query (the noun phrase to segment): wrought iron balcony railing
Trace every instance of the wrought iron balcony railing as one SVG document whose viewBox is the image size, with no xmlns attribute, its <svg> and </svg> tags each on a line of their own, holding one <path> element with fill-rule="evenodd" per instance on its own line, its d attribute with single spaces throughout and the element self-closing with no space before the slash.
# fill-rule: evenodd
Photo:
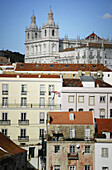
<svg viewBox="0 0 112 170">
<path fill-rule="evenodd" d="M 2 91 L 2 95 L 8 95 L 8 91 Z"/>
<path fill-rule="evenodd" d="M 11 120 L 0 120 L 0 125 L 10 125 L 11 124 Z"/>
<path fill-rule="evenodd" d="M 29 140 L 29 136 L 18 136 L 18 141 L 23 142 L 28 142 Z"/>
<path fill-rule="evenodd" d="M 24 105 L 18 104 L 14 103 L 16 104 L 8 104 L 6 105 L 0 104 L 0 108 L 8 107 L 9 108 L 39 108 L 52 109 L 61 109 L 61 104 L 57 105 L 52 105 L 46 104 L 42 105 L 38 104 L 28 104 Z"/>
<path fill-rule="evenodd" d="M 79 153 L 68 153 L 68 159 L 71 160 L 78 160 L 79 159 L 78 154 Z"/>
<path fill-rule="evenodd" d="M 18 124 L 21 125 L 29 125 L 29 120 L 18 120 Z"/>
</svg>

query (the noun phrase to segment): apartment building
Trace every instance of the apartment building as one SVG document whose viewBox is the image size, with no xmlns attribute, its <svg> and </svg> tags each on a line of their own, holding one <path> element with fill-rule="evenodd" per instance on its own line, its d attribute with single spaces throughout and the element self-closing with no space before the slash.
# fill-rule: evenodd
<svg viewBox="0 0 112 170">
<path fill-rule="evenodd" d="M 93 111 L 95 119 L 96 118 L 112 118 L 112 85 L 109 84 L 99 79 L 94 79 L 93 77 L 89 76 L 81 76 L 80 79 L 64 79 L 63 83 L 62 92 L 61 90 L 62 96 L 62 110 L 65 111 Z"/>
<path fill-rule="evenodd" d="M 94 124 L 93 113 L 90 111 L 86 111 L 84 112 L 49 112 L 48 119 L 47 129 L 48 133 L 47 150 L 47 158 L 46 156 L 47 162 L 46 169 L 49 170 L 62 170 L 60 169 L 69 170 L 82 170 L 80 169 L 87 170 L 94 170 L 94 131 L 95 133 Z"/>
<path fill-rule="evenodd" d="M 112 168 L 112 160 L 111 162 L 112 156 L 112 119 L 96 119 L 96 127 L 95 144 L 95 170 L 101 170 L 99 169 L 104 170 L 111 170 Z"/>
<path fill-rule="evenodd" d="M 38 151 L 41 147 L 42 139 L 42 135 L 46 133 L 46 116 L 49 111 L 53 110 L 57 111 L 61 110 L 61 98 L 60 91 L 62 84 L 62 78 L 59 77 L 61 76 L 55 75 L 39 75 L 35 74 L 35 75 L 30 74 L 28 75 L 22 74 L 18 75 L 14 74 L 0 74 L 0 127 L 0 131 L 7 136 L 17 144 L 27 149 L 28 150 L 28 154 L 27 156 L 29 160 L 34 159 L 37 155 L 38 157 Z M 35 166 L 38 164 L 38 163 L 39 162 L 34 162 Z M 36 160 L 37 161 L 37 157 Z"/>
</svg>

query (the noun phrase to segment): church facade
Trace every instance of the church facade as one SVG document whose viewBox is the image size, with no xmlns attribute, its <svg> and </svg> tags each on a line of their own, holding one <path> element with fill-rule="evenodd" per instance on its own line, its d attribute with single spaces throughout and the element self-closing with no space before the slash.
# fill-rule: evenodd
<svg viewBox="0 0 112 170">
<path fill-rule="evenodd" d="M 77 39 L 68 39 L 67 35 L 62 39 L 59 38 L 59 26 L 55 24 L 53 16 L 53 11 L 52 13 L 51 8 L 48 14 L 48 18 L 46 24 L 42 26 L 42 29 L 37 27 L 36 22 L 36 18 L 33 13 L 31 17 L 31 23 L 29 27 L 30 28 L 26 28 L 25 33 L 25 63 L 84 63 L 88 64 L 89 63 L 93 63 L 97 64 L 102 63 L 107 66 L 107 67 L 112 68 L 112 40 L 110 41 L 109 42 L 109 38 L 105 39 L 101 38 L 94 33 L 94 32 L 87 37 L 83 39 L 80 39 L 80 37 L 77 37 Z"/>
</svg>

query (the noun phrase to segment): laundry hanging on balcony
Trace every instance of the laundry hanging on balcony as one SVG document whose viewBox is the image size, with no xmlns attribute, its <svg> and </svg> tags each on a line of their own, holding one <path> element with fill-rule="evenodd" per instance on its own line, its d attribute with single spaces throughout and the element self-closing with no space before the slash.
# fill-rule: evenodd
<svg viewBox="0 0 112 170">
<path fill-rule="evenodd" d="M 56 91 L 52 91 L 51 94 L 51 98 L 54 99 L 56 93 L 57 94 L 59 98 L 60 96 L 60 92 Z"/>
</svg>

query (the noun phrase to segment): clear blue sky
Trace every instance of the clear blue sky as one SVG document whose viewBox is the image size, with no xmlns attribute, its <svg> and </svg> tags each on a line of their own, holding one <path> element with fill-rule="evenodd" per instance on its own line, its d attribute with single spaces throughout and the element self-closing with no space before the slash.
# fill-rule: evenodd
<svg viewBox="0 0 112 170">
<path fill-rule="evenodd" d="M 24 54 L 25 50 L 24 41 L 25 43 L 25 28 L 30 25 L 31 17 L 34 9 L 34 14 L 36 17 L 36 22 L 38 27 L 41 26 L 46 23 L 51 4 L 51 8 L 54 15 L 54 20 L 57 25 L 58 22 L 59 26 L 59 34 L 60 38 L 63 38 L 67 33 L 69 38 L 77 38 L 77 34 L 78 35 L 82 38 L 83 38 L 87 36 L 94 31 L 95 33 L 101 37 L 112 39 L 112 0 L 0 0 L 0 50 L 6 50 L 6 49 L 18 52 Z"/>
</svg>

